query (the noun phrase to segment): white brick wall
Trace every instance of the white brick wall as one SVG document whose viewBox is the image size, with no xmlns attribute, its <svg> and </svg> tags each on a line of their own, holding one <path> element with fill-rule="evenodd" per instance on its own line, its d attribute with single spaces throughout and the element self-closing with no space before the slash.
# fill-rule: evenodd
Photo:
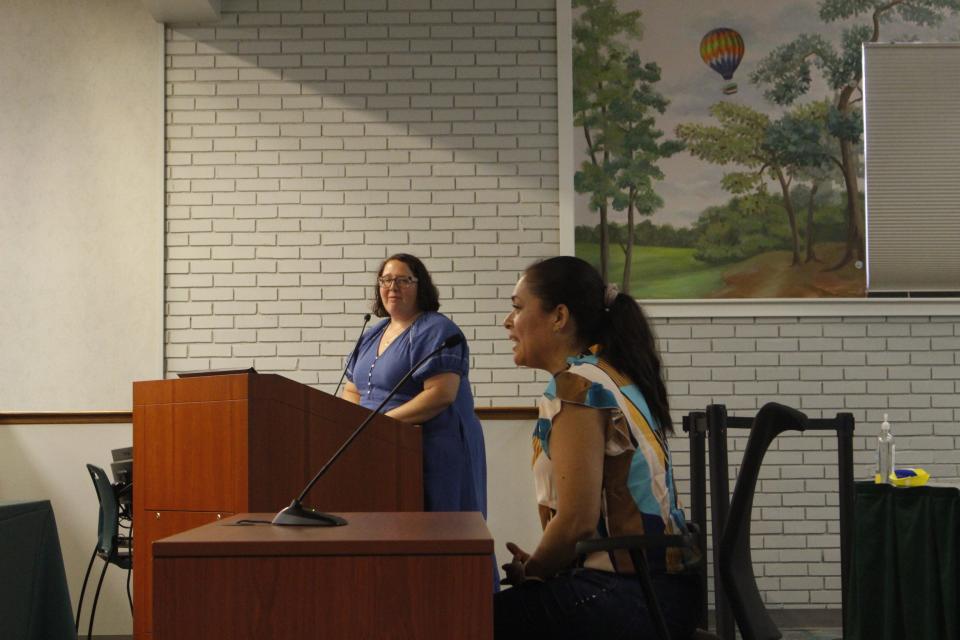
<svg viewBox="0 0 960 640">
<path fill-rule="evenodd" d="M 854 462 L 856 478 L 865 479 L 873 474 L 875 439 L 884 413 L 889 414 L 897 444 L 897 464 L 923 466 L 936 480 L 958 482 L 960 472 L 960 316 L 956 317 L 746 318 L 670 319 L 658 321 L 658 334 L 667 370 L 669 392 L 676 417 L 713 403 L 726 404 L 731 415 L 751 415 L 769 400 L 799 408 L 811 417 L 831 417 L 842 411 L 852 413 L 856 421 Z M 785 434 L 775 441 L 763 462 L 754 509 L 752 550 L 758 582 L 768 605 L 790 607 L 840 606 L 840 590 L 836 439 L 831 436 Z M 689 475 L 686 439 L 673 439 L 681 493 L 689 495 Z M 746 432 L 730 431 L 731 488 L 746 442 Z"/>
<path fill-rule="evenodd" d="M 491 370 L 508 366 L 507 348 L 489 328 L 501 320 L 515 275 L 533 258 L 558 252 L 555 19 L 552 0 L 501 2 L 409 2 L 325 2 L 226 2 L 220 24 L 167 30 L 167 370 L 252 366 L 318 385 L 335 385 L 371 294 L 372 273 L 382 259 L 396 251 L 409 251 L 423 257 L 440 287 L 444 310 L 465 330 L 475 355 L 475 381 L 480 404 L 516 403 L 535 377 L 527 372 L 495 380 Z"/>
<path fill-rule="evenodd" d="M 387 0 L 326 2 L 307 0 L 226 0 L 220 24 L 167 30 L 167 200 L 166 363 L 168 371 L 247 366 L 278 373 L 328 390 L 335 385 L 369 303 L 374 270 L 389 253 L 407 250 L 424 258 L 440 287 L 443 309 L 465 330 L 473 356 L 471 376 L 478 405 L 529 405 L 543 388 L 544 376 L 514 368 L 501 326 L 516 275 L 534 258 L 558 253 L 556 69 L 554 0 Z M 873 435 L 884 411 L 891 415 L 901 463 L 922 465 L 938 479 L 960 477 L 960 318 L 782 318 L 661 319 L 656 322 L 676 416 L 713 402 L 726 404 L 732 414 L 753 412 L 769 399 L 796 406 L 814 417 L 852 410 L 858 422 L 857 477 L 869 476 Z M 786 436 L 775 443 L 764 469 L 755 505 L 754 556 L 765 597 L 772 606 L 821 607 L 840 603 L 834 445 L 830 438 Z M 686 441 L 674 439 L 680 478 L 687 478 Z M 746 440 L 736 437 L 731 444 L 731 467 L 737 462 Z"/>
</svg>

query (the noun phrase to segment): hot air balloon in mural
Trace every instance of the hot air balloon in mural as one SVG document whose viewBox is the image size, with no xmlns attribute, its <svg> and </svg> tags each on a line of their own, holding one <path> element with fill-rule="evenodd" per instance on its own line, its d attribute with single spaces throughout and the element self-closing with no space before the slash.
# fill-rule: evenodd
<svg viewBox="0 0 960 640">
<path fill-rule="evenodd" d="M 723 93 L 729 95 L 737 92 L 737 84 L 731 80 L 742 59 L 745 50 L 743 37 L 737 31 L 729 28 L 718 28 L 710 31 L 702 39 L 700 45 L 700 55 L 704 62 L 723 77 L 727 82 L 723 88 Z"/>
</svg>

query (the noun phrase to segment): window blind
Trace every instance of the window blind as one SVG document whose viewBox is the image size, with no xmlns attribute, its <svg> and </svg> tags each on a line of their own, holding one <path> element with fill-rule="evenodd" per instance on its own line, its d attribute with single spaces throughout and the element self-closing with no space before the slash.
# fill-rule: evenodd
<svg viewBox="0 0 960 640">
<path fill-rule="evenodd" d="M 960 289 L 960 44 L 891 44 L 865 44 L 864 49 L 864 91 L 867 278 L 869 295 L 955 295 Z"/>
</svg>

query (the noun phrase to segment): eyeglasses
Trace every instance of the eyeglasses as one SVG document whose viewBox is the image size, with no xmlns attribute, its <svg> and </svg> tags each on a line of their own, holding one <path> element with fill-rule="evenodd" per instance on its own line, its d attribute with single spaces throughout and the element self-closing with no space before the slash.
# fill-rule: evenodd
<svg viewBox="0 0 960 640">
<path fill-rule="evenodd" d="M 396 278 L 390 277 L 381 277 L 377 278 L 377 282 L 380 287 L 387 289 L 391 289 L 395 284 L 401 288 L 407 288 L 417 283 L 419 281 L 414 277 L 401 276 Z"/>
</svg>

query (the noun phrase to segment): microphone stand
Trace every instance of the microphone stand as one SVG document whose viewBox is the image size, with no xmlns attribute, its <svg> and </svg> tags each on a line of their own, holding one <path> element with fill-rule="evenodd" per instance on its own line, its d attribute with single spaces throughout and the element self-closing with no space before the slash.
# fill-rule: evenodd
<svg viewBox="0 0 960 640">
<path fill-rule="evenodd" d="M 363 332 L 367 324 L 371 318 L 371 313 L 364 314 L 364 322 L 361 328 L 361 330 L 349 359 L 348 362 L 354 358 L 358 350 L 363 336 Z M 336 398 L 346 374 L 346 367 L 345 365 L 340 379 L 333 395 Z"/>
<path fill-rule="evenodd" d="M 461 333 L 446 338 L 441 345 L 422 358 L 405 374 L 384 399 L 363 421 L 310 481 L 297 498 L 293 500 L 289 506 L 278 512 L 272 521 L 272 525 L 291 526 L 342 526 L 347 524 L 346 520 L 338 516 L 321 512 L 314 509 L 303 507 L 302 502 L 316 483 L 387 403 L 418 369 L 422 364 L 445 348 L 459 345 L 464 339 Z"/>
</svg>

